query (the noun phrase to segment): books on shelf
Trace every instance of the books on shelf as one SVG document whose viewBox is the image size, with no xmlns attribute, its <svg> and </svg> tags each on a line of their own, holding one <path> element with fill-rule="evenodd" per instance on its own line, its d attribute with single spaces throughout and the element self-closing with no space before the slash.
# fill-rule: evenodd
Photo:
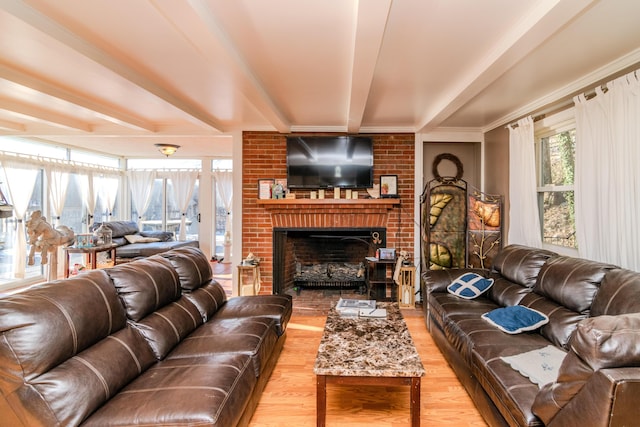
<svg viewBox="0 0 640 427">
<path fill-rule="evenodd" d="M 336 310 L 340 315 L 342 317 L 355 317 L 378 318 L 386 318 L 386 309 L 381 309 L 376 307 L 376 301 L 374 300 L 346 299 L 340 298 L 336 306 Z"/>
</svg>

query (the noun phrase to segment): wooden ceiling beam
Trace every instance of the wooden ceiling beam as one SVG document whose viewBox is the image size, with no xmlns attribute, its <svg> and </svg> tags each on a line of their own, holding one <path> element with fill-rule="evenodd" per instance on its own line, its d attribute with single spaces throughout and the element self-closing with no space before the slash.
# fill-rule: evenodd
<svg viewBox="0 0 640 427">
<path fill-rule="evenodd" d="M 91 126 L 87 123 L 49 110 L 25 103 L 9 99 L 0 98 L 0 109 L 16 114 L 31 118 L 33 120 L 46 122 L 53 125 L 69 128 L 86 132 L 92 132 Z"/>
<path fill-rule="evenodd" d="M 427 132 L 436 128 L 444 121 L 499 78 L 512 67 L 560 30 L 595 4 L 599 0 L 570 0 L 566 1 L 550 0 L 540 1 L 521 21 L 515 23 L 490 52 L 474 66 L 470 67 L 466 76 L 458 80 L 456 86 L 451 88 L 443 97 L 432 104 L 432 108 L 424 114 L 423 119 L 416 125 L 416 132 Z"/>
<path fill-rule="evenodd" d="M 55 98 L 63 100 L 72 104 L 97 113 L 107 120 L 128 127 L 152 132 L 156 132 L 156 127 L 151 123 L 110 106 L 89 99 L 76 92 L 60 87 L 53 83 L 31 75 L 5 64 L 0 61 L 0 78 L 7 80 L 19 85 Z"/>
<path fill-rule="evenodd" d="M 222 127 L 218 120 L 200 107 L 189 100 L 183 98 L 177 94 L 168 90 L 149 73 L 143 74 L 121 60 L 115 57 L 80 35 L 81 31 L 76 31 L 58 22 L 22 1 L 18 0 L 5 0 L 0 6 L 4 10 L 86 57 L 98 63 L 118 75 L 166 102 L 202 123 L 214 129 L 223 132 Z"/>
<path fill-rule="evenodd" d="M 359 133 L 371 87 L 378 58 L 382 46 L 383 38 L 391 6 L 391 0 L 382 0 L 378 1 L 359 1 L 356 15 L 353 57 L 350 87 L 350 97 L 347 124 L 348 133 Z"/>
<path fill-rule="evenodd" d="M 23 132 L 26 130 L 26 126 L 22 124 L 14 122 L 4 120 L 0 120 L 0 129 L 3 129 L 9 131 L 14 131 Z"/>
<path fill-rule="evenodd" d="M 281 133 L 287 133 L 291 131 L 291 122 L 276 104 L 239 50 L 231 40 L 227 34 L 223 26 L 218 20 L 209 6 L 210 2 L 203 0 L 189 0 L 189 3 L 193 9 L 212 35 L 224 49 L 229 59 L 228 64 L 235 70 L 234 75 L 242 76 L 245 84 L 238 84 L 238 86 L 248 101 L 252 103 L 257 110 Z"/>
</svg>

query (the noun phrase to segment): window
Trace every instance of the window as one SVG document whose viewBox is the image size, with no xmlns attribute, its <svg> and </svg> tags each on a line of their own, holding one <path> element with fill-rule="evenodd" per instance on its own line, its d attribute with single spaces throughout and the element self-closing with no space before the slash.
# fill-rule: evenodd
<svg viewBox="0 0 640 427">
<path fill-rule="evenodd" d="M 538 202 L 542 231 L 543 243 L 570 248 L 576 248 L 575 222 L 574 183 L 575 149 L 575 126 L 572 128 L 556 129 L 536 137 L 538 157 L 537 161 L 538 179 Z"/>
<path fill-rule="evenodd" d="M 63 224 L 73 229 L 75 233 L 85 232 L 87 224 L 87 209 L 82 196 L 82 187 L 78 180 L 79 170 L 103 172 L 105 168 L 111 168 L 114 175 L 121 161 L 117 157 L 91 153 L 21 138 L 1 137 L 2 147 L 1 155 L 11 159 L 18 156 L 24 164 L 32 165 L 27 168 L 37 172 L 35 183 L 32 189 L 22 187 L 19 191 L 29 192 L 29 200 L 24 220 L 28 220 L 35 210 L 40 210 L 51 225 Z M 24 222 L 19 224 L 13 216 L 9 218 L 0 218 L 0 290 L 16 288 L 42 279 L 44 272 L 39 253 L 35 253 L 33 265 L 25 265 L 24 271 L 15 271 L 15 262 L 18 249 L 17 245 L 18 227 L 24 227 Z M 47 176 L 45 172 L 46 165 L 57 164 L 70 164 L 71 161 L 83 163 L 72 165 L 76 173 L 71 173 L 64 206 L 60 220 L 55 219 L 50 208 L 51 202 L 47 188 Z M 0 165 L 0 184 L 5 195 L 9 195 L 6 175 L 5 165 Z M 102 197 L 98 195 L 97 214 L 100 219 L 106 218 L 107 207 Z M 110 186 L 116 194 L 119 183 L 117 178 Z M 118 201 L 116 196 L 113 215 L 117 215 Z M 30 248 L 26 245 L 27 254 Z M 59 265 L 63 261 L 58 259 Z"/>
</svg>

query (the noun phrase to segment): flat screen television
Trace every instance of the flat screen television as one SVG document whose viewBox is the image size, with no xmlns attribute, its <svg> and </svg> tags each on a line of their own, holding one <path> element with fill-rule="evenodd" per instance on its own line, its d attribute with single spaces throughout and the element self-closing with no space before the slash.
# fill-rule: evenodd
<svg viewBox="0 0 640 427">
<path fill-rule="evenodd" d="M 338 187 L 345 188 L 371 188 L 373 184 L 373 143 L 371 138 L 360 136 L 288 136 L 287 141 L 287 186 L 291 188 L 305 189 Z"/>
</svg>

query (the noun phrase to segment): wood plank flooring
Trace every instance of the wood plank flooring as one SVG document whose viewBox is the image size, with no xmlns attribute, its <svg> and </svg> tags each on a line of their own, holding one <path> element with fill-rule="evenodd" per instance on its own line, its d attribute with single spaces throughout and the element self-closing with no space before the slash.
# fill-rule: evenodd
<svg viewBox="0 0 640 427">
<path fill-rule="evenodd" d="M 250 424 L 251 427 L 300 427 L 316 425 L 316 387 L 313 367 L 326 316 L 298 315 L 295 310 L 287 331 L 288 338 L 277 365 L 266 387 Z M 421 402 L 421 426 L 464 426 L 485 427 L 485 423 L 426 330 L 421 310 L 403 310 L 403 314 L 426 370 L 426 375 L 422 379 Z M 361 387 L 329 386 L 327 393 L 327 426 L 401 427 L 409 425 L 409 387 Z"/>
</svg>

